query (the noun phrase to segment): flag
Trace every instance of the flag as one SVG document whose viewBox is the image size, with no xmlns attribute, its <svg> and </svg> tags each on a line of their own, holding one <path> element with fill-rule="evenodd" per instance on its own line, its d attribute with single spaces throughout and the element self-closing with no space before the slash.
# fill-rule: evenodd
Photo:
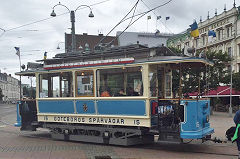
<svg viewBox="0 0 240 159">
<path fill-rule="evenodd" d="M 169 20 L 170 19 L 169 15 L 167 18 L 166 16 L 166 20 Z"/>
<path fill-rule="evenodd" d="M 45 52 L 44 55 L 44 60 L 48 59 L 47 58 L 47 52 Z"/>
<path fill-rule="evenodd" d="M 20 58 L 20 48 L 18 47 L 14 47 L 16 51 L 16 56 L 17 54 Z"/>
<path fill-rule="evenodd" d="M 208 42 L 212 42 L 216 37 L 216 32 L 212 31 L 214 30 L 209 30 L 208 33 Z"/>
<path fill-rule="evenodd" d="M 151 19 L 151 16 L 147 16 L 147 20 Z"/>
<path fill-rule="evenodd" d="M 156 36 L 160 34 L 160 31 L 157 29 L 155 33 L 155 37 Z"/>
<path fill-rule="evenodd" d="M 191 30 L 191 36 L 194 37 L 198 37 L 199 35 L 198 24 L 197 26 L 196 20 L 191 26 L 190 24 Z"/>
<path fill-rule="evenodd" d="M 157 16 L 157 20 L 161 19 L 161 16 Z"/>
</svg>

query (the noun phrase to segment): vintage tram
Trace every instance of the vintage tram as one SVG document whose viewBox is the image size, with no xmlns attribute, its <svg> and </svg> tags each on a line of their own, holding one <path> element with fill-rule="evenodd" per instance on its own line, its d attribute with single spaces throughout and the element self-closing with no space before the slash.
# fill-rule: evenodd
<svg viewBox="0 0 240 159">
<path fill-rule="evenodd" d="M 14 126 L 20 126 L 22 130 L 36 131 L 39 128 L 46 128 L 50 130 L 51 135 L 53 139 L 101 143 L 119 145 L 130 145 L 148 143 L 154 141 L 154 136 L 158 135 L 158 141 L 175 141 L 180 142 L 184 139 L 206 139 L 215 131 L 210 126 L 209 120 L 210 110 L 210 103 L 209 99 L 198 98 L 194 99 L 187 99 L 183 98 L 180 90 L 177 98 L 173 98 L 172 87 L 172 70 L 177 69 L 181 73 L 182 68 L 187 67 L 205 67 L 213 64 L 203 58 L 178 56 L 166 47 L 157 47 L 151 48 L 138 44 L 121 47 L 114 47 L 106 49 L 100 49 L 93 51 L 84 51 L 77 53 L 66 53 L 58 54 L 52 59 L 39 60 L 40 64 L 31 67 L 31 65 L 24 71 L 15 74 L 22 76 L 32 76 L 36 77 L 36 99 L 32 100 L 21 100 L 17 106 L 17 122 Z M 179 89 L 181 89 L 181 83 Z"/>
</svg>

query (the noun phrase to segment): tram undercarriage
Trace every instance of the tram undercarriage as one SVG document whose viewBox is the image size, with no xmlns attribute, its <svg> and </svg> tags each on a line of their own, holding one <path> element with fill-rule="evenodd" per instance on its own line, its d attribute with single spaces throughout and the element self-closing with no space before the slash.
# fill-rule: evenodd
<svg viewBox="0 0 240 159">
<path fill-rule="evenodd" d="M 100 126 L 92 125 L 74 125 L 64 124 L 44 123 L 42 126 L 51 130 L 51 135 L 53 139 L 61 140 L 74 141 L 88 142 L 95 143 L 101 143 L 115 145 L 124 145 L 124 146 L 140 144 L 152 143 L 154 140 L 154 135 L 150 134 L 149 134 L 148 130 L 139 129 L 137 128 L 115 127 L 99 125 Z"/>
</svg>

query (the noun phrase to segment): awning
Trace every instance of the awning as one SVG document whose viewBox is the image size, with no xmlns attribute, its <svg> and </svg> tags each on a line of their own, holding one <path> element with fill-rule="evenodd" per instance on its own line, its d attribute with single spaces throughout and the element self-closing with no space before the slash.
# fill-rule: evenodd
<svg viewBox="0 0 240 159">
<path fill-rule="evenodd" d="M 230 95 L 230 86 L 219 86 L 215 89 L 213 89 L 208 92 L 207 95 L 202 95 L 202 97 L 229 97 Z M 240 97 L 240 91 L 238 91 L 233 88 L 232 89 L 232 96 L 236 96 Z M 187 94 L 191 97 L 196 97 L 198 94 L 198 92 L 195 92 Z"/>
</svg>

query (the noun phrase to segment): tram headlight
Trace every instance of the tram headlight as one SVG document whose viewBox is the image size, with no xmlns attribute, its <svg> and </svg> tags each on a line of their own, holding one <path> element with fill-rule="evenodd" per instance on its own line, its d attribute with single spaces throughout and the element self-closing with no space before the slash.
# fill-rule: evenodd
<svg viewBox="0 0 240 159">
<path fill-rule="evenodd" d="M 209 120 L 209 115 L 207 115 L 206 117 L 206 121 L 208 124 Z"/>
</svg>

